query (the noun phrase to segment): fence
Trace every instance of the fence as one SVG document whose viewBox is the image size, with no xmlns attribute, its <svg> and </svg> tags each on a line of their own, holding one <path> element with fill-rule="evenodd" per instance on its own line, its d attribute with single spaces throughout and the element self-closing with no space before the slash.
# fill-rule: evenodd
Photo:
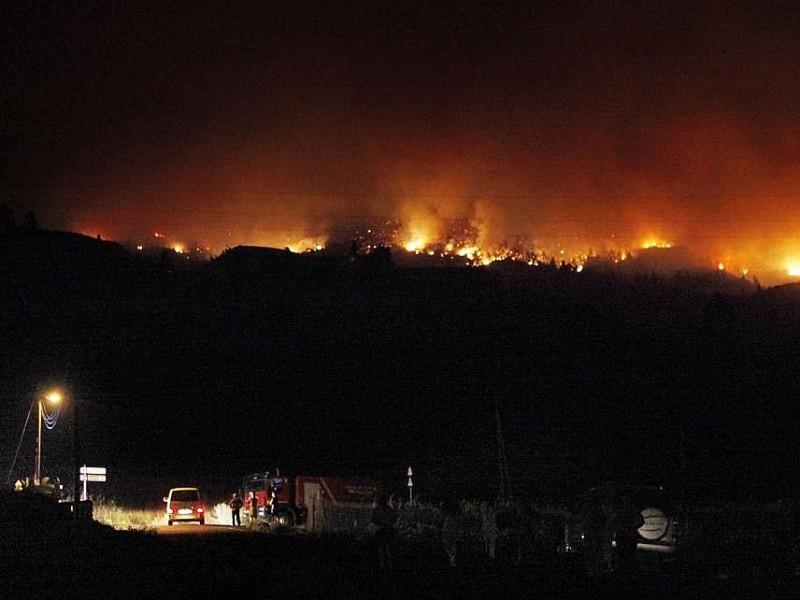
<svg viewBox="0 0 800 600">
<path fill-rule="evenodd" d="M 306 530 L 318 533 L 334 533 L 338 532 L 357 533 L 365 533 L 369 531 L 371 523 L 372 506 L 368 504 L 339 504 L 326 499 L 317 494 L 308 507 Z"/>
<path fill-rule="evenodd" d="M 774 502 L 776 503 L 748 504 L 744 503 L 719 506 L 697 507 L 689 523 L 694 534 L 686 550 L 693 558 L 723 564 L 733 568 L 739 568 L 743 565 L 776 574 L 795 573 L 800 565 L 800 506 L 795 502 Z"/>
</svg>

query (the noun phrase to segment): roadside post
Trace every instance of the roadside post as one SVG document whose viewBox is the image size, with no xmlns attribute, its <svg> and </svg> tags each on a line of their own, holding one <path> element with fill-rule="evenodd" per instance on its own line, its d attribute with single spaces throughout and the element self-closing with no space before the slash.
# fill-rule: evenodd
<svg viewBox="0 0 800 600">
<path fill-rule="evenodd" d="M 408 481 L 407 485 L 409 492 L 409 504 L 413 504 L 413 472 L 411 466 L 409 466 L 407 471 Z"/>
</svg>

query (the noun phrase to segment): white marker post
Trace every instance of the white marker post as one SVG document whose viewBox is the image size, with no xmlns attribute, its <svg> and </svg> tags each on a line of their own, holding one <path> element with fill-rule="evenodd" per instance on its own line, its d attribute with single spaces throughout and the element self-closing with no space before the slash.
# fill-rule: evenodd
<svg viewBox="0 0 800 600">
<path fill-rule="evenodd" d="M 413 472 L 411 466 L 409 466 L 407 471 L 408 481 L 407 485 L 409 490 L 409 504 L 413 504 Z"/>
</svg>

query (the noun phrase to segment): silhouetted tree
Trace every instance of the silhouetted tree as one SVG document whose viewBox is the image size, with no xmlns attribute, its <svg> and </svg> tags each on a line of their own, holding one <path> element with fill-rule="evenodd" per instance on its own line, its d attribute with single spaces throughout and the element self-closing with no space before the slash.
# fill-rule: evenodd
<svg viewBox="0 0 800 600">
<path fill-rule="evenodd" d="M 174 267 L 174 252 L 168 249 L 163 249 L 160 255 L 158 263 L 158 267 L 164 270 L 168 271 L 172 271 Z"/>
<path fill-rule="evenodd" d="M 35 231 L 39 229 L 38 219 L 32 211 L 30 211 L 25 214 L 23 221 L 20 226 L 20 228 L 29 231 Z"/>
<path fill-rule="evenodd" d="M 703 308 L 702 313 L 702 326 L 706 335 L 719 340 L 728 339 L 730 335 L 734 333 L 739 323 L 738 316 L 729 302 L 721 296 L 718 292 Z"/>
<path fill-rule="evenodd" d="M 0 232 L 5 232 L 12 231 L 16 225 L 12 209 L 4 203 L 0 205 Z"/>
<path fill-rule="evenodd" d="M 378 246 L 370 254 L 372 264 L 381 268 L 393 268 L 393 261 L 390 247 Z"/>
</svg>

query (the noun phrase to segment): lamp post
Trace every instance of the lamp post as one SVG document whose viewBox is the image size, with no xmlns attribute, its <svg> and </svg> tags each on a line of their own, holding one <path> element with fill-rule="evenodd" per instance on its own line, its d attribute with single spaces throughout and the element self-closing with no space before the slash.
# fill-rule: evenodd
<svg viewBox="0 0 800 600">
<path fill-rule="evenodd" d="M 79 517 L 79 501 L 86 499 L 79 496 L 80 479 L 79 454 L 80 456 L 79 443 L 78 418 L 78 402 L 73 394 L 72 399 L 73 422 L 72 420 L 73 430 L 73 467 L 74 471 L 73 490 L 73 517 L 77 520 Z"/>
<path fill-rule="evenodd" d="M 51 405 L 58 405 L 62 398 L 60 392 L 54 390 L 46 394 L 45 396 L 38 399 L 38 426 L 37 445 L 36 460 L 34 478 L 34 485 L 39 486 L 41 482 L 41 467 L 42 445 L 42 422 L 47 418 L 49 423 L 50 417 L 46 415 L 44 408 L 44 400 L 48 401 Z M 53 426 L 56 424 L 53 421 Z"/>
</svg>

